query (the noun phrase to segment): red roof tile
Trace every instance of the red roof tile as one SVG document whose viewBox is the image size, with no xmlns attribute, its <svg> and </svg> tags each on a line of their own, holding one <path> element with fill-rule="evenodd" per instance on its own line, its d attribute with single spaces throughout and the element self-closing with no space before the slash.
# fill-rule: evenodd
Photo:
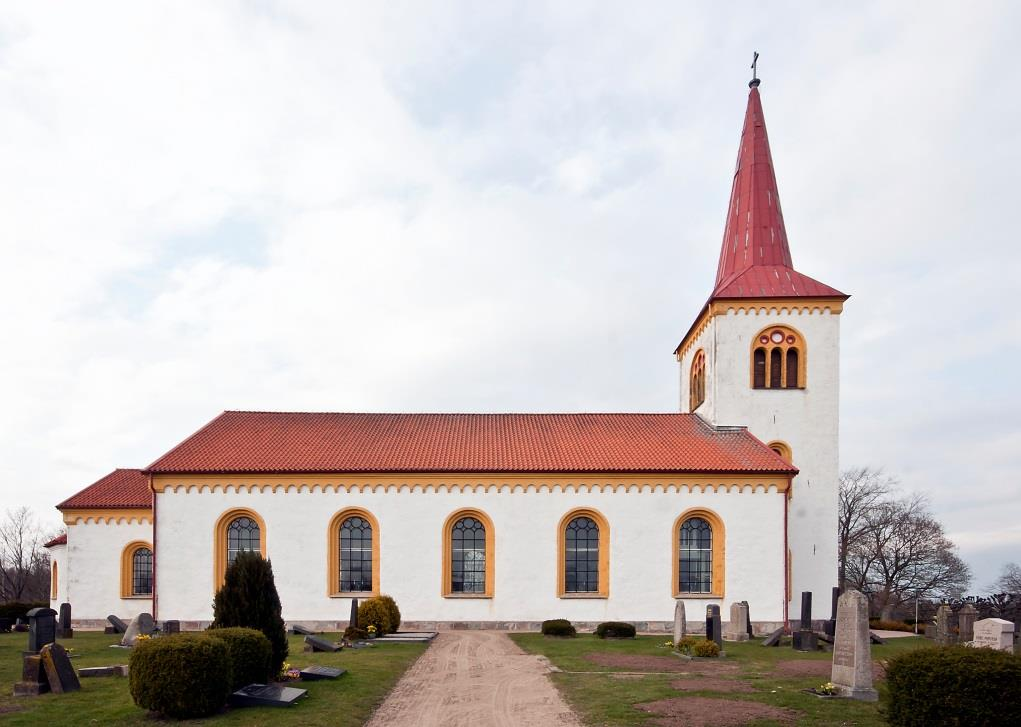
<svg viewBox="0 0 1021 727">
<path fill-rule="evenodd" d="M 693 414 L 394 414 L 240 412 L 228 410 L 148 467 L 151 473 L 416 472 L 756 472 L 795 473 L 795 469 L 743 428 L 715 429 Z"/>
<path fill-rule="evenodd" d="M 138 469 L 117 469 L 58 505 L 58 509 L 128 508 L 150 508 L 152 504 L 152 494 L 149 488 L 147 475 Z"/>
<path fill-rule="evenodd" d="M 66 545 L 67 541 L 67 533 L 62 533 L 62 534 L 52 539 L 43 545 L 44 548 L 48 548 L 59 545 Z"/>
</svg>

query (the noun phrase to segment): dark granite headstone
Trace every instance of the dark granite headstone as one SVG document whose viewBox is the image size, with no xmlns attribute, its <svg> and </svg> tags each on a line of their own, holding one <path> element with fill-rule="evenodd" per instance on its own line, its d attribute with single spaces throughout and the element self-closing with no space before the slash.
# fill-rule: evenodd
<svg viewBox="0 0 1021 727">
<path fill-rule="evenodd" d="M 302 626 L 298 624 L 291 625 L 291 633 L 299 635 L 315 635 L 315 632 Z"/>
<path fill-rule="evenodd" d="M 315 681 L 329 679 L 335 679 L 347 672 L 346 670 L 337 668 L 316 665 L 304 668 L 300 671 L 300 675 L 303 681 Z"/>
<path fill-rule="evenodd" d="M 130 647 L 134 645 L 139 635 L 151 636 L 155 632 L 156 628 L 155 622 L 152 615 L 146 612 L 143 612 L 132 619 L 121 641 L 121 645 Z"/>
<path fill-rule="evenodd" d="M 747 617 L 747 631 L 749 639 L 754 638 L 754 632 L 751 619 L 750 612 L 750 608 L 748 608 L 748 603 L 749 602 L 745 601 L 740 602 L 746 607 Z"/>
<path fill-rule="evenodd" d="M 27 614 L 29 621 L 29 637 L 28 652 L 40 652 L 43 647 L 54 642 L 56 637 L 56 611 L 49 608 L 33 608 Z"/>
<path fill-rule="evenodd" d="M 163 622 L 163 633 L 167 635 L 180 633 L 180 620 L 169 620 Z"/>
<path fill-rule="evenodd" d="M 43 647 L 40 654 L 42 662 L 51 690 L 55 693 L 63 693 L 80 690 L 81 686 L 76 673 L 64 648 L 59 643 L 53 643 Z"/>
<path fill-rule="evenodd" d="M 63 639 L 73 638 L 73 631 L 71 623 L 71 604 L 66 602 L 60 605 L 57 633 L 57 637 Z"/>
<path fill-rule="evenodd" d="M 49 685 L 40 655 L 25 655 L 23 659 L 23 666 L 22 681 L 14 683 L 13 696 L 36 696 L 50 691 Z"/>
<path fill-rule="evenodd" d="M 762 646 L 772 647 L 779 646 L 781 640 L 784 634 L 784 629 L 781 627 L 774 631 L 763 640 Z"/>
<path fill-rule="evenodd" d="M 801 611 L 799 625 L 799 630 L 793 633 L 792 645 L 795 650 L 802 651 L 814 651 L 818 649 L 818 639 L 812 628 L 812 591 L 806 591 L 802 593 Z"/>
<path fill-rule="evenodd" d="M 869 632 L 870 642 L 872 643 L 881 645 L 886 643 L 885 639 L 884 639 L 871 631 Z"/>
<path fill-rule="evenodd" d="M 358 599 L 353 597 L 351 604 L 350 614 L 349 619 L 349 627 L 356 628 L 358 627 Z"/>
<path fill-rule="evenodd" d="M 10 633 L 12 628 L 13 623 L 11 619 L 6 617 L 0 617 L 0 633 Z"/>
<path fill-rule="evenodd" d="M 715 641 L 722 651 L 722 633 L 720 611 L 720 607 L 714 604 L 707 606 L 706 612 L 706 640 L 710 640 Z"/>
<path fill-rule="evenodd" d="M 250 706 L 275 706 L 284 707 L 292 705 L 296 700 L 307 694 L 307 690 L 273 684 L 269 685 L 259 684 L 252 684 L 235 691 L 230 697 L 229 702 L 231 706 L 239 707 Z"/>
<path fill-rule="evenodd" d="M 116 630 L 112 633 L 123 633 L 127 632 L 128 624 L 118 617 L 114 615 L 109 615 L 107 619 L 111 625 Z"/>
<path fill-rule="evenodd" d="M 78 669 L 78 674 L 80 678 L 110 677 L 123 677 L 128 675 L 128 665 L 110 665 L 108 666 L 85 667 Z"/>
<path fill-rule="evenodd" d="M 838 602 L 840 595 L 840 587 L 833 587 L 831 594 L 831 615 L 824 625 L 824 632 L 830 639 L 832 641 L 835 635 Z"/>
<path fill-rule="evenodd" d="M 304 650 L 314 652 L 336 652 L 342 649 L 341 645 L 326 640 L 313 635 L 306 635 L 304 641 L 306 645 Z"/>
</svg>

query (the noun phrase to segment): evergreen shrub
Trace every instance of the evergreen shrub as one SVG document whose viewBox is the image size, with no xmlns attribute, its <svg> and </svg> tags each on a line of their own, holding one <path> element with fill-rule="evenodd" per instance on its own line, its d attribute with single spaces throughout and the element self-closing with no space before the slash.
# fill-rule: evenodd
<svg viewBox="0 0 1021 727">
<path fill-rule="evenodd" d="M 886 671 L 888 689 L 885 708 L 888 722 L 895 727 L 927 727 L 931 725 L 998 725 L 1021 724 L 1021 657 L 992 649 L 952 646 L 918 649 L 895 656 L 887 662 Z"/>
<path fill-rule="evenodd" d="M 260 630 L 240 627 L 225 627 L 223 628 L 211 628 L 205 632 L 209 637 L 223 640 L 227 647 L 232 666 L 232 690 L 255 683 L 268 683 L 276 674 L 272 669 L 273 649 L 269 640 Z"/>
<path fill-rule="evenodd" d="M 605 622 L 599 624 L 596 629 L 595 634 L 598 638 L 632 638 L 636 636 L 636 630 L 633 624 L 621 622 Z"/>
<path fill-rule="evenodd" d="M 10 618 L 13 624 L 18 618 L 27 618 L 27 612 L 35 608 L 50 608 L 49 602 L 21 602 L 13 601 L 6 603 L 0 604 L 0 618 Z"/>
<path fill-rule="evenodd" d="M 381 597 L 373 597 L 360 603 L 358 609 L 358 624 L 361 629 L 367 629 L 370 625 L 375 626 L 377 635 L 381 636 L 389 633 L 393 633 L 396 629 L 392 622 L 393 612 Z"/>
<path fill-rule="evenodd" d="M 569 620 L 563 619 L 544 620 L 541 625 L 541 634 L 548 636 L 572 637 L 576 636 L 576 630 Z"/>
<path fill-rule="evenodd" d="M 129 666 L 129 689 L 133 699 L 138 706 L 165 716 L 180 719 L 207 716 L 219 711 L 224 705 L 231 691 L 232 667 L 227 645 L 224 640 L 211 638 L 203 634 L 177 634 L 139 641 L 132 650 Z"/>
<path fill-rule="evenodd" d="M 390 629 L 387 633 L 396 633 L 399 629 L 401 622 L 401 614 L 396 602 L 391 596 L 383 594 L 378 597 L 389 613 Z"/>
<path fill-rule="evenodd" d="M 368 638 L 368 633 L 364 628 L 348 626 L 343 633 L 343 638 L 353 641 L 360 640 L 364 640 Z"/>
<path fill-rule="evenodd" d="M 704 658 L 709 657 L 719 657 L 720 653 L 719 645 L 714 641 L 702 639 L 704 640 L 697 640 L 691 649 L 691 656 Z"/>
<path fill-rule="evenodd" d="M 217 592 L 214 599 L 214 618 L 210 628 L 242 627 L 260 630 L 272 644 L 272 658 L 269 672 L 274 675 L 280 671 L 288 653 L 287 633 L 281 614 L 281 604 L 275 585 L 271 563 L 256 552 L 242 551 L 227 569 L 223 585 Z"/>
</svg>

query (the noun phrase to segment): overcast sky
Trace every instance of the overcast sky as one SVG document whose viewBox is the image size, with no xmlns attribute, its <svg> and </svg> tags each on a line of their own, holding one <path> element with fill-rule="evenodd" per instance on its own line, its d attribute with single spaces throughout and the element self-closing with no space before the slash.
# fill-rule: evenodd
<svg viewBox="0 0 1021 727">
<path fill-rule="evenodd" d="M 1021 13 L 1012 3 L 847 3 L 813 11 L 803 3 L 533 3 L 488 1 L 483 3 L 46 3 L 0 4 L 0 492 L 4 506 L 28 504 L 54 529 L 60 522 L 53 505 L 113 468 L 144 466 L 224 409 L 435 411 L 675 411 L 679 378 L 672 352 L 712 287 L 746 98 L 752 50 L 760 51 L 761 90 L 795 266 L 852 295 L 842 317 L 841 466 L 880 465 L 910 489 L 926 492 L 984 588 L 1021 549 L 1019 230 L 1015 223 L 1021 170 L 1021 100 L 1016 39 Z"/>
</svg>

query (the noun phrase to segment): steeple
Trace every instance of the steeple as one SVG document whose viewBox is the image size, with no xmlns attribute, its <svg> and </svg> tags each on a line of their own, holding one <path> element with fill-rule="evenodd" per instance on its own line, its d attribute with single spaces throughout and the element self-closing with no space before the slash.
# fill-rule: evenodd
<svg viewBox="0 0 1021 727">
<path fill-rule="evenodd" d="M 784 297 L 823 297 L 844 296 L 840 292 L 799 273 L 794 269 L 783 218 L 759 91 L 760 78 L 753 77 L 750 88 L 715 285 L 711 298 Z"/>
</svg>

